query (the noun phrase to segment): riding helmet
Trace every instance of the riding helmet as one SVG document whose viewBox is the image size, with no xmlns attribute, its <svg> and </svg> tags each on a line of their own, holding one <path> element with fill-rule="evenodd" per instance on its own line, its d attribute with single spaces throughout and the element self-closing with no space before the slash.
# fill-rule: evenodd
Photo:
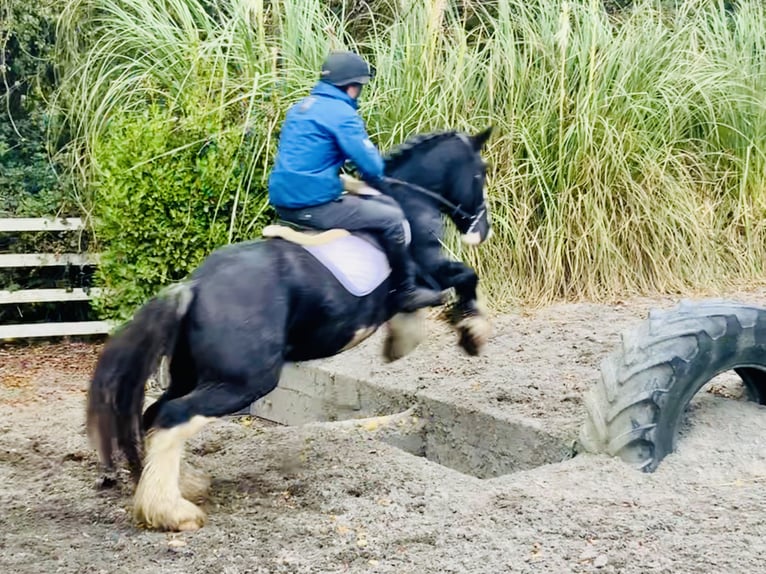
<svg viewBox="0 0 766 574">
<path fill-rule="evenodd" d="M 352 52 L 343 52 L 339 51 L 330 53 L 322 65 L 321 80 L 339 87 L 346 86 L 352 84 L 365 84 L 373 78 L 375 74 L 375 69 L 360 56 Z"/>
</svg>

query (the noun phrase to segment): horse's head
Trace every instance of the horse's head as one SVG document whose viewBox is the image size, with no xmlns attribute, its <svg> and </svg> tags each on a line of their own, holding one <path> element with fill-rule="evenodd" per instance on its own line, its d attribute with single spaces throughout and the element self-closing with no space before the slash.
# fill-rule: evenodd
<svg viewBox="0 0 766 574">
<path fill-rule="evenodd" d="M 486 164 L 480 153 L 492 131 L 492 126 L 475 135 L 469 135 L 458 132 L 449 132 L 417 136 L 390 153 L 386 163 L 387 175 L 414 185 L 431 192 L 431 196 L 442 211 L 448 215 L 457 228 L 466 244 L 478 245 L 491 237 L 491 223 L 485 192 Z"/>
</svg>

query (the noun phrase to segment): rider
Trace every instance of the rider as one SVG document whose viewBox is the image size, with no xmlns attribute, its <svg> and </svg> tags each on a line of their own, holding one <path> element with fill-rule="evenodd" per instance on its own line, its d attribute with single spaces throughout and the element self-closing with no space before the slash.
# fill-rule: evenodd
<svg viewBox="0 0 766 574">
<path fill-rule="evenodd" d="M 374 76 L 375 70 L 357 54 L 350 52 L 332 52 L 323 63 L 320 80 L 306 97 L 290 108 L 282 127 L 275 164 L 269 178 L 269 200 L 282 220 L 320 229 L 343 228 L 350 231 L 367 230 L 375 232 L 381 239 L 392 268 L 394 302 L 398 309 L 407 312 L 444 303 L 441 292 L 415 286 L 415 265 L 408 253 L 406 219 L 398 204 L 358 195 L 344 194 L 339 169 L 347 159 L 354 163 L 366 184 L 373 188 L 383 189 L 384 165 L 382 157 L 367 135 L 364 123 L 357 111 L 357 101 L 363 86 Z"/>
</svg>

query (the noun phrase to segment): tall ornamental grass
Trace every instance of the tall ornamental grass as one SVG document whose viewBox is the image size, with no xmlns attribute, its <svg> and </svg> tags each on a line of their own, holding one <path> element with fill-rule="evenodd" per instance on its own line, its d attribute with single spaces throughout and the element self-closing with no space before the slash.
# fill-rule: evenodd
<svg viewBox="0 0 766 574">
<path fill-rule="evenodd" d="M 745 2 L 732 17 L 718 2 L 685 2 L 672 14 L 652 2 L 637 3 L 632 11 L 621 14 L 619 24 L 608 18 L 597 1 L 544 4 L 540 9 L 500 3 L 493 34 L 486 48 L 488 107 L 499 122 L 503 136 L 495 143 L 493 188 L 502 239 L 482 266 L 498 301 L 522 292 L 539 301 L 563 297 L 605 298 L 626 293 L 714 288 L 738 279 L 757 280 L 763 275 L 764 148 L 764 8 L 760 2 Z"/>
<path fill-rule="evenodd" d="M 490 163 L 489 192 L 496 235 L 478 251 L 466 250 L 452 236 L 446 247 L 478 268 L 491 301 L 499 309 L 522 302 L 539 303 L 561 298 L 605 299 L 636 293 L 714 290 L 733 283 L 760 281 L 764 273 L 766 146 L 766 8 L 759 0 L 742 0 L 732 13 L 718 0 L 685 0 L 671 10 L 658 0 L 635 2 L 632 8 L 610 16 L 599 0 L 469 3 L 440 0 L 392 0 L 367 3 L 379 11 L 362 14 L 348 3 L 311 0 L 73 0 L 62 14 L 59 33 L 59 61 L 63 80 L 58 102 L 73 141 L 67 152 L 81 177 L 82 202 L 99 219 L 99 205 L 108 204 L 111 191 L 120 187 L 118 171 L 104 186 L 104 165 L 132 165 L 109 126 L 143 122 L 148 103 L 162 111 L 151 120 L 168 124 L 152 158 L 135 156 L 135 169 L 181 157 L 219 137 L 229 143 L 216 163 L 220 178 L 202 178 L 220 200 L 214 204 L 227 226 L 214 225 L 207 247 L 255 236 L 268 215 L 264 202 L 265 184 L 285 110 L 312 86 L 327 50 L 346 47 L 366 54 L 378 69 L 377 79 L 363 91 L 362 112 L 375 141 L 384 150 L 416 133 L 438 129 L 478 130 L 491 123 L 496 131 L 485 154 Z M 107 245 L 120 239 L 115 232 L 102 238 Z M 177 130 L 193 121 L 186 140 Z M 199 260 L 194 256 L 178 274 Z"/>
</svg>

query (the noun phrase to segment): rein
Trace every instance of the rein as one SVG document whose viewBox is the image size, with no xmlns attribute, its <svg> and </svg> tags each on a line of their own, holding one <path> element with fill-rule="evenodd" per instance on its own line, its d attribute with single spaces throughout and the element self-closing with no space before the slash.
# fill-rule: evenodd
<svg viewBox="0 0 766 574">
<path fill-rule="evenodd" d="M 484 202 L 479 206 L 477 213 L 472 215 L 463 210 L 461 205 L 457 205 L 448 200 L 441 195 L 416 184 L 411 183 L 391 177 L 385 176 L 384 181 L 394 184 L 405 186 L 412 190 L 432 198 L 451 210 L 451 216 L 458 215 L 462 218 L 470 221 L 471 223 L 467 233 L 471 233 L 486 210 Z"/>
</svg>

